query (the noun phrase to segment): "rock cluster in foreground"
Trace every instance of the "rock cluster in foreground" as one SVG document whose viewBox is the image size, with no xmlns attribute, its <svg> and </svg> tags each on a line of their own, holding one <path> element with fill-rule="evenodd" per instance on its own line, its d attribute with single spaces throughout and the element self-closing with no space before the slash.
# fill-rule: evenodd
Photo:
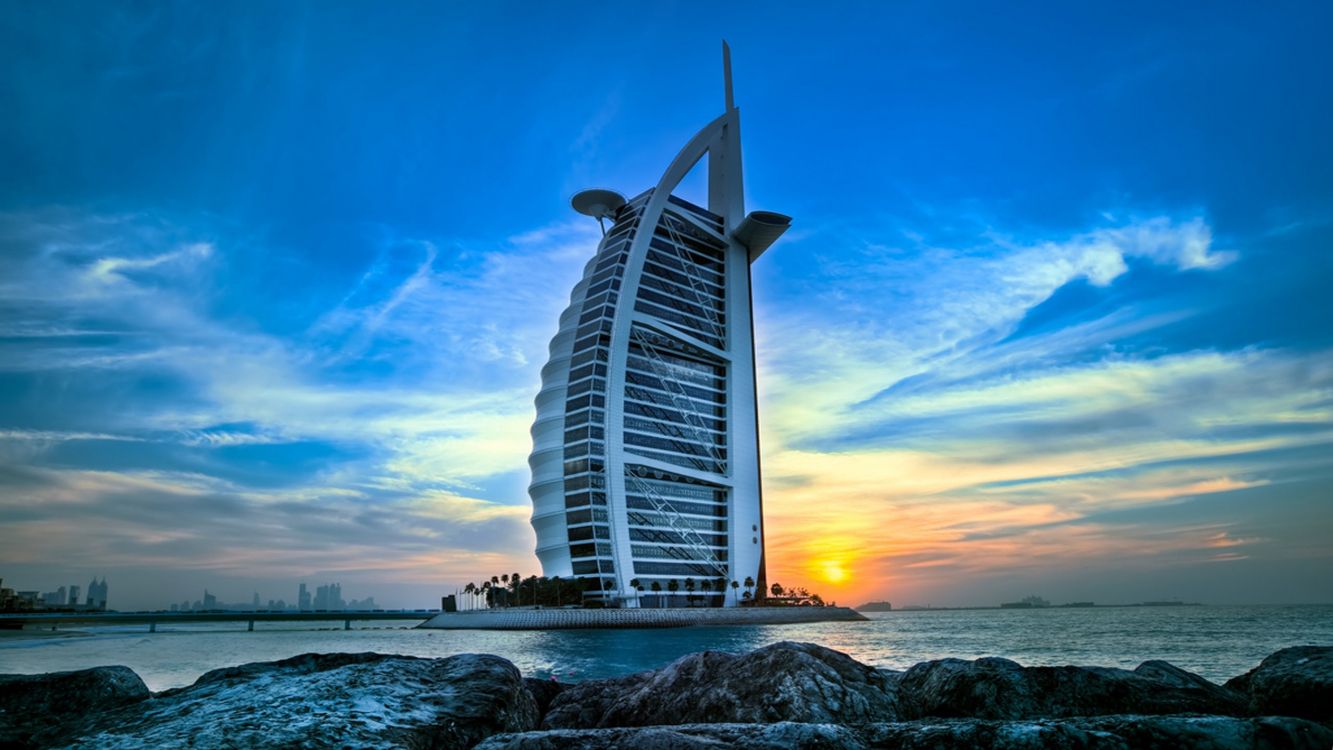
<svg viewBox="0 0 1333 750">
<path fill-rule="evenodd" d="M 190 686 L 152 695 L 132 671 L 119 666 L 36 676 L 0 675 L 0 747 L 142 748 L 295 747 L 541 749 L 787 747 L 800 748 L 1330 748 L 1333 741 L 1333 647 L 1298 647 L 1276 652 L 1255 669 L 1220 686 L 1164 662 L 1147 662 L 1133 670 L 1087 667 L 1024 667 L 1006 659 L 931 660 L 901 672 L 873 668 L 818 645 L 786 642 L 738 655 L 708 651 L 686 656 L 656 671 L 569 685 L 524 678 L 510 662 L 495 656 L 466 654 L 438 660 L 371 654 L 315 654 L 212 671 Z"/>
</svg>

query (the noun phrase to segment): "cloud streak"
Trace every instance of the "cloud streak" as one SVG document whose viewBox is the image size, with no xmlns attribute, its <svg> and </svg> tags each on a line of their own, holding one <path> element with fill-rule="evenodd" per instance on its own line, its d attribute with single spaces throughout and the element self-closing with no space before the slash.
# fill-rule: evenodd
<svg viewBox="0 0 1333 750">
<path fill-rule="evenodd" d="M 3 513 L 9 525 L 33 543 L 9 547 L 6 561 L 19 564 L 54 555 L 72 566 L 148 564 L 254 574 L 267 570 L 393 569 L 420 581 L 469 575 L 458 565 L 486 560 L 505 569 L 532 567 L 524 480 L 516 475 L 527 454 L 532 391 L 558 311 L 593 239 L 585 226 L 562 225 L 516 237 L 491 251 L 438 250 L 433 241 L 387 239 L 360 280 L 295 337 L 279 337 L 219 319 L 211 309 L 226 288 L 227 244 L 194 240 L 189 231 L 139 217 L 79 217 L 11 214 L 3 219 L 7 281 L 0 290 L 7 328 L 33 332 L 61 330 L 62 335 L 12 338 L 2 372 L 30 383 L 63 371 L 79 410 L 69 421 L 102 429 L 51 429 L 40 414 L 24 420 L 12 401 L 0 440 L 13 467 L 26 466 Z M 92 471 L 65 462 L 51 448 L 58 444 L 96 456 L 109 442 L 145 444 L 196 470 Z M 279 489 L 247 486 L 243 474 L 274 461 L 293 477 Z M 83 524 L 100 528 L 98 543 L 84 544 L 83 533 L 57 532 Z M 523 271 L 535 266 L 559 267 L 568 279 L 537 277 Z M 398 276 L 399 253 L 415 249 L 419 261 Z M 111 404 L 96 398 L 108 386 L 123 399 Z"/>
<path fill-rule="evenodd" d="M 1227 536 L 1230 519 L 1194 528 L 1106 522 L 1106 514 L 1165 507 L 1268 486 L 1297 452 L 1333 444 L 1333 353 L 1254 348 L 1158 350 L 1139 355 L 1117 344 L 1199 314 L 1189 308 L 1136 309 L 1131 264 L 1137 260 L 1175 274 L 1224 272 L 1240 254 L 1214 249 L 1210 226 L 1196 217 L 1178 221 L 1160 218 L 1094 230 L 1060 241 L 1020 242 L 987 228 L 979 245 L 958 249 L 936 246 L 913 234 L 909 250 L 876 245 L 810 281 L 800 302 L 768 311 L 761 349 L 770 551 L 778 578 L 816 582 L 850 597 L 888 591 L 941 603 L 994 602 L 1005 590 L 986 594 L 982 582 L 1006 587 L 1015 598 L 1036 570 L 1093 569 L 1103 580 L 1128 559 L 1138 568 L 1245 559 L 1243 549 L 1214 554 L 1218 538 L 1243 548 L 1261 538 Z M 1129 304 L 1080 312 L 1056 325 L 1015 337 L 1025 320 L 1062 290 L 1080 283 L 1131 295 Z M 855 572 L 847 583 L 820 572 L 829 566 Z M 1306 458 L 1307 469 L 1326 469 L 1327 461 Z M 1197 516 L 1215 517 L 1204 504 Z"/>
<path fill-rule="evenodd" d="M 7 550 L 7 563 L 23 567 L 55 553 L 69 565 L 179 568 L 251 580 L 276 569 L 450 586 L 491 569 L 533 570 L 524 465 L 538 369 L 568 292 L 597 239 L 593 226 L 560 223 L 514 236 L 487 250 L 447 239 L 403 237 L 382 226 L 365 232 L 366 266 L 281 335 L 225 309 L 234 250 L 222 229 L 189 229 L 140 215 L 80 217 L 63 212 L 4 217 L 6 281 L 0 292 L 9 351 L 0 375 L 33 384 L 64 372 L 61 420 L 25 411 L 11 400 L 1 438 L 9 499 L 0 514 L 30 542 Z M 1187 522 L 1110 518 L 1280 486 L 1282 471 L 1320 471 L 1324 464 L 1299 452 L 1333 442 L 1333 367 L 1328 356 L 1261 347 L 1132 352 L 1118 345 L 1200 315 L 1188 306 L 1105 305 L 1032 329 L 1034 312 L 1080 283 L 1118 293 L 1136 288 L 1135 262 L 1172 274 L 1224 274 L 1243 256 L 1214 248 L 1210 226 L 1194 218 L 1151 219 L 1095 229 L 1060 240 L 1019 241 L 988 226 L 977 231 L 975 243 L 953 248 L 914 233 L 904 248 L 867 244 L 853 261 L 821 263 L 803 278 L 804 294 L 759 312 L 768 541 L 773 578 L 846 596 L 903 595 L 966 603 L 986 594 L 959 581 L 1029 581 L 1040 572 L 1079 564 L 1108 570 L 1129 555 L 1139 568 L 1244 562 L 1273 539 L 1234 517 L 1203 512 Z M 785 252 L 828 242 L 815 231 Z M 133 460 L 116 458 L 115 445 L 136 446 Z M 101 530 L 90 544 L 81 527 Z"/>
</svg>

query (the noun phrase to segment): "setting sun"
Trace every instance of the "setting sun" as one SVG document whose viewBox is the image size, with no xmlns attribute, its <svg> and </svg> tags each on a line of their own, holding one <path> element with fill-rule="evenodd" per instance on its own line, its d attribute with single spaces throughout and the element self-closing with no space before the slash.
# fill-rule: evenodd
<svg viewBox="0 0 1333 750">
<path fill-rule="evenodd" d="M 818 575 L 825 581 L 834 584 L 841 583 L 847 579 L 849 574 L 845 566 L 839 561 L 823 561 L 817 564 Z"/>
</svg>

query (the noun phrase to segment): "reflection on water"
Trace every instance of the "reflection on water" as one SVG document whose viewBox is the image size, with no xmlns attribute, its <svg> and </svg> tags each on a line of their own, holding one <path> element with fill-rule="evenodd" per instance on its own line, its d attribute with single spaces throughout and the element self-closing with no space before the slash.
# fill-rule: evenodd
<svg viewBox="0 0 1333 750">
<path fill-rule="evenodd" d="M 1029 665 L 1073 664 L 1133 667 L 1147 659 L 1163 659 L 1218 682 L 1243 672 L 1280 647 L 1308 644 L 1333 645 L 1333 606 L 1296 607 L 1206 607 L 876 612 L 870 622 L 632 630 L 534 631 L 437 631 L 374 627 L 343 632 L 341 623 L 257 623 L 255 632 L 245 632 L 246 623 L 162 627 L 153 635 L 142 626 L 96 628 L 79 637 L 0 637 L 0 672 L 38 673 L 121 663 L 136 670 L 154 691 L 186 685 L 208 670 L 248 662 L 280 659 L 307 652 L 368 651 L 435 657 L 465 652 L 495 653 L 514 662 L 524 674 L 568 681 L 622 674 L 658 667 L 682 655 L 701 650 L 743 651 L 781 640 L 810 641 L 834 648 L 875 666 L 902 669 L 923 660 L 950 657 L 1004 656 Z"/>
</svg>

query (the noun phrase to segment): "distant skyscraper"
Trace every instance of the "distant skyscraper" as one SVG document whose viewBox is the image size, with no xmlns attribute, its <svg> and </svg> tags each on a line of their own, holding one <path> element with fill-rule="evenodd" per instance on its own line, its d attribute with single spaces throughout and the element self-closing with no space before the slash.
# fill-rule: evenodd
<svg viewBox="0 0 1333 750">
<path fill-rule="evenodd" d="M 333 583 L 317 587 L 314 598 L 314 610 L 338 611 L 345 608 L 345 603 L 341 597 L 341 588 L 339 583 Z"/>
<path fill-rule="evenodd" d="M 311 598 L 305 583 L 301 583 L 299 587 L 298 602 L 298 607 L 299 611 L 307 611 L 312 609 L 311 602 Z"/>
<path fill-rule="evenodd" d="M 595 596 L 614 606 L 635 606 L 640 602 L 629 583 L 636 578 L 645 587 L 690 579 L 717 592 L 705 598 L 711 605 L 735 604 L 733 589 L 721 582 L 754 580 L 762 592 L 765 578 L 750 279 L 750 264 L 787 229 L 791 218 L 767 212 L 745 213 L 742 188 L 739 113 L 733 101 L 728 50 L 724 47 L 725 112 L 694 136 L 672 162 L 657 185 L 628 201 L 609 191 L 586 191 L 574 197 L 575 209 L 612 222 L 561 317 L 536 403 L 530 487 L 538 554 L 545 575 L 588 579 Z M 707 209 L 672 195 L 685 176 L 707 154 Z"/>
<path fill-rule="evenodd" d="M 67 605 L 67 592 L 66 587 L 62 586 L 56 591 L 43 594 L 43 605 L 50 607 L 61 607 Z"/>
<path fill-rule="evenodd" d="M 86 607 L 94 609 L 105 609 L 107 602 L 107 584 L 105 578 L 99 580 L 95 578 L 89 585 L 87 594 Z"/>
<path fill-rule="evenodd" d="M 72 585 L 69 587 L 68 602 L 71 605 L 79 605 L 80 585 Z"/>
</svg>

